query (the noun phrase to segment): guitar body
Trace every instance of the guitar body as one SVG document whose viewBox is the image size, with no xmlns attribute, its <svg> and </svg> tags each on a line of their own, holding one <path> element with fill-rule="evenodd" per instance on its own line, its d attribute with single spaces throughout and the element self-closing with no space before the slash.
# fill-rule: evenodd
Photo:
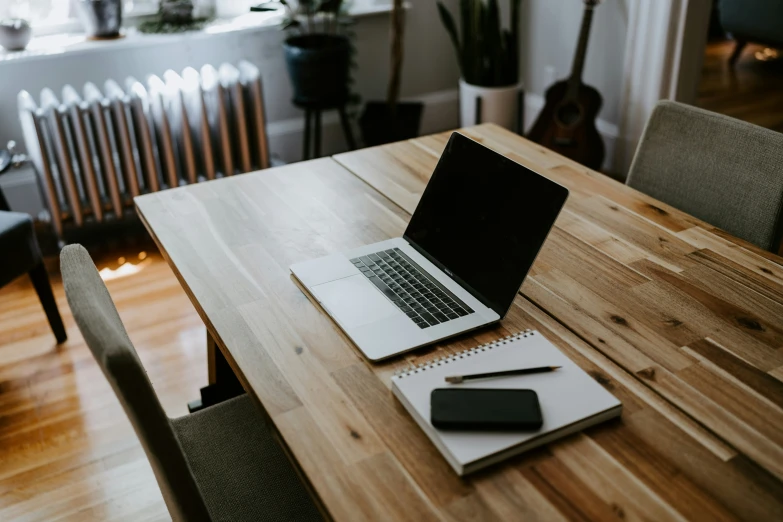
<svg viewBox="0 0 783 522">
<path fill-rule="evenodd" d="M 542 145 L 597 171 L 602 166 L 605 152 L 603 141 L 596 127 L 597 116 L 602 104 L 602 97 L 596 89 L 583 83 L 581 79 L 584 65 L 593 13 L 600 0 L 584 0 L 585 8 L 571 73 L 568 79 L 557 82 L 547 90 L 544 106 L 528 136 L 533 141 Z"/>
<path fill-rule="evenodd" d="M 600 93 L 594 88 L 580 83 L 573 93 L 569 94 L 569 80 L 563 80 L 552 85 L 546 92 L 546 102 L 528 136 L 533 141 L 574 160 L 592 169 L 599 169 L 603 163 L 605 151 L 603 141 L 596 127 L 597 116 L 603 102 Z"/>
</svg>

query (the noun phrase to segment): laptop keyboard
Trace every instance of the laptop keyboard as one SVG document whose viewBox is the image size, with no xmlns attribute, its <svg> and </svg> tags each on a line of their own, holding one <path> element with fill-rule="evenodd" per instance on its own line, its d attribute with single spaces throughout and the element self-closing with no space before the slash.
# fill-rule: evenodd
<svg viewBox="0 0 783 522">
<path fill-rule="evenodd" d="M 439 283 L 427 277 L 422 269 L 398 248 L 394 248 L 350 260 L 381 292 L 422 329 L 475 313 L 470 308 Z"/>
</svg>

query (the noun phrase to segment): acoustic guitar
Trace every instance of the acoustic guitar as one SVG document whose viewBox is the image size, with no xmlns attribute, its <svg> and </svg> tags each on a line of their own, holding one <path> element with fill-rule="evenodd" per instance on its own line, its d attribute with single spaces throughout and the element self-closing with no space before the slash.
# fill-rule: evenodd
<svg viewBox="0 0 783 522">
<path fill-rule="evenodd" d="M 583 83 L 581 79 L 583 70 L 593 13 L 600 0 L 585 0 L 585 9 L 570 78 L 557 82 L 548 89 L 545 96 L 546 102 L 527 138 L 593 169 L 601 168 L 604 156 L 604 143 L 596 127 L 597 116 L 602 104 L 602 97 L 596 89 Z"/>
</svg>

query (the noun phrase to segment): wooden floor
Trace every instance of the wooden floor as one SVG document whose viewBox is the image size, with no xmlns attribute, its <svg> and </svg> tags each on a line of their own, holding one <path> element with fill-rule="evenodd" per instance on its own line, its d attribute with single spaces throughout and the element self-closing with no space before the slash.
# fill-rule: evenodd
<svg viewBox="0 0 783 522">
<path fill-rule="evenodd" d="M 70 339 L 58 348 L 33 289 L 26 276 L 0 290 L 0 521 L 107 520 L 168 520 L 169 516 L 146 457 L 122 409 L 89 352 L 69 312 L 56 265 L 51 268 L 54 290 Z M 139 261 L 139 248 L 121 248 L 99 258 L 99 268 L 117 268 L 120 255 L 127 258 L 126 270 L 135 266 L 138 272 L 106 283 L 167 413 L 172 417 L 187 414 L 186 402 L 197 397 L 199 388 L 207 383 L 205 328 L 167 264 L 156 252 Z M 152 244 L 147 251 L 158 252 Z"/>
<path fill-rule="evenodd" d="M 783 50 L 779 51 L 778 59 L 760 60 L 755 56 L 764 52 L 765 46 L 748 44 L 735 67 L 729 67 L 727 62 L 734 45 L 730 40 L 723 42 L 712 42 L 707 45 L 701 81 L 698 94 L 697 105 L 703 108 L 778 131 L 783 133 Z"/>
</svg>

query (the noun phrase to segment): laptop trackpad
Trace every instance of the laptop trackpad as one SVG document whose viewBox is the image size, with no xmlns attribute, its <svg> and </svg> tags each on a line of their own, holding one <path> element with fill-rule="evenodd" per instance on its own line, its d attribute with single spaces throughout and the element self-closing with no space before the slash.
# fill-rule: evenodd
<svg viewBox="0 0 783 522">
<path fill-rule="evenodd" d="M 383 296 L 363 275 L 357 275 L 314 286 L 311 291 L 320 303 L 346 328 L 357 327 L 400 314 L 400 310 Z"/>
</svg>

